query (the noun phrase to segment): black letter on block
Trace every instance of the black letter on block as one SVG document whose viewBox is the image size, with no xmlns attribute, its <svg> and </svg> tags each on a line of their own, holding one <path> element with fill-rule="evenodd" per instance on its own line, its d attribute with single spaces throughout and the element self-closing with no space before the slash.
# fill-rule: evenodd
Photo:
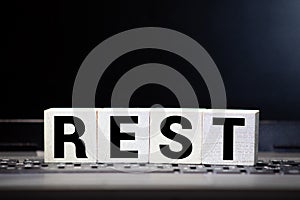
<svg viewBox="0 0 300 200">
<path fill-rule="evenodd" d="M 159 146 L 162 153 L 165 156 L 172 159 L 182 159 L 187 157 L 191 154 L 192 150 L 192 144 L 190 140 L 186 137 L 182 135 L 176 133 L 171 130 L 170 131 L 170 127 L 173 123 L 177 123 L 181 124 L 183 130 L 184 129 L 192 129 L 192 127 L 191 122 L 187 119 L 181 116 L 170 116 L 163 120 L 160 126 L 161 132 L 164 136 L 168 138 L 177 142 L 181 143 L 182 147 L 182 150 L 178 152 L 175 152 L 170 149 L 169 145 L 161 145 Z"/>
<path fill-rule="evenodd" d="M 132 121 L 137 124 L 138 122 L 138 116 L 111 116 L 110 119 L 110 129 L 111 127 L 110 133 L 111 143 L 110 148 L 111 154 L 111 158 L 138 158 L 138 151 L 121 151 L 120 148 L 120 140 L 134 140 L 135 138 L 135 134 L 134 132 L 126 133 L 122 132 L 122 134 L 120 134 L 120 124 L 127 123 L 132 123 Z"/>
<path fill-rule="evenodd" d="M 245 126 L 245 119 L 243 118 L 213 118 L 213 125 L 223 125 L 223 139 L 224 137 L 223 146 L 223 160 L 233 160 L 233 127 L 236 126 Z"/>
<path fill-rule="evenodd" d="M 84 134 L 85 130 L 85 126 L 82 120 L 76 117 L 72 116 L 54 116 L 54 158 L 64 158 L 64 142 L 71 142 L 75 144 L 76 153 L 76 157 L 79 158 L 87 158 L 85 150 L 85 145 L 83 141 L 78 137 L 80 137 Z M 73 134 L 69 134 L 65 135 L 64 132 L 64 124 L 73 124 L 75 127 L 75 131 Z"/>
</svg>

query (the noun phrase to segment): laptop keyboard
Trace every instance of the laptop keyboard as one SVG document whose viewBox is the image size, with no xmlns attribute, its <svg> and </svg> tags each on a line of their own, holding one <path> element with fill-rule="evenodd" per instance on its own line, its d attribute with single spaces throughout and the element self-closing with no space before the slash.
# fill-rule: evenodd
<svg viewBox="0 0 300 200">
<path fill-rule="evenodd" d="M 240 165 L 234 166 L 206 165 L 171 164 L 160 164 L 138 163 L 125 164 L 121 163 L 55 163 L 47 164 L 40 160 L 33 160 L 27 159 L 23 160 L 9 159 L 0 159 L 0 173 L 47 173 L 167 173 L 190 174 L 245 174 L 286 175 L 300 175 L 300 161 L 284 160 L 258 161 L 255 166 L 244 166 Z"/>
</svg>

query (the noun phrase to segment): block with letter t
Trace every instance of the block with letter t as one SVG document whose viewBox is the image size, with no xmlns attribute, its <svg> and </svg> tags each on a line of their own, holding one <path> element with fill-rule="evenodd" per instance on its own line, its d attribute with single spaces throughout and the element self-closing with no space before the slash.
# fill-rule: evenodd
<svg viewBox="0 0 300 200">
<path fill-rule="evenodd" d="M 246 110 L 214 109 L 204 110 L 203 119 L 203 128 L 202 151 L 202 164 L 209 164 L 232 165 L 254 165 L 257 159 L 258 129 L 259 110 Z"/>
</svg>

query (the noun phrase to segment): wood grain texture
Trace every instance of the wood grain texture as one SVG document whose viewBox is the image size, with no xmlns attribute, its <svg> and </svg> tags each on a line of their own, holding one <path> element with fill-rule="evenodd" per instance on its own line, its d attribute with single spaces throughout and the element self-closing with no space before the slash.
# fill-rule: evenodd
<svg viewBox="0 0 300 200">
<path fill-rule="evenodd" d="M 209 164 L 230 165 L 254 165 L 257 160 L 258 142 L 258 133 L 259 111 L 255 110 L 206 109 L 156 108 L 99 108 L 95 109 L 83 108 L 57 108 L 44 111 L 45 147 L 45 162 L 102 162 L 155 163 Z M 55 140 L 54 139 L 54 119 L 59 116 L 68 116 L 80 118 L 84 124 L 84 133 L 78 138 L 83 142 L 87 158 L 78 158 L 76 151 L 75 144 L 71 142 L 64 142 L 64 156 L 61 158 L 55 158 L 54 153 Z M 63 135 L 69 135 L 74 133 L 76 127 L 71 123 L 67 123 L 62 126 Z"/>
<path fill-rule="evenodd" d="M 210 109 L 204 111 L 203 116 L 203 121 L 202 160 L 202 164 L 209 164 L 232 165 L 254 165 L 257 159 L 258 129 L 258 125 L 259 111 L 255 110 L 232 110 Z M 238 124 L 232 127 L 233 132 L 232 137 L 232 146 L 233 144 L 232 153 L 232 159 L 224 159 L 224 152 L 226 152 L 224 148 L 224 125 L 216 124 L 214 126 L 214 119 L 222 119 L 220 118 L 233 119 L 244 119 L 244 125 Z"/>
</svg>

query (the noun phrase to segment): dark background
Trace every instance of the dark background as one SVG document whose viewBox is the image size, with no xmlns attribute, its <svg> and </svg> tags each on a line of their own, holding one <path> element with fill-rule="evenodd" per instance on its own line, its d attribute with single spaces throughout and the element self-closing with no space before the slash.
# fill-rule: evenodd
<svg viewBox="0 0 300 200">
<path fill-rule="evenodd" d="M 52 107 L 72 107 L 72 90 L 77 71 L 85 57 L 94 47 L 107 38 L 122 31 L 138 27 L 151 26 L 165 27 L 179 31 L 191 37 L 201 44 L 209 53 L 219 68 L 225 84 L 229 108 L 261 109 L 261 119 L 292 120 L 299 120 L 300 100 L 300 0 L 268 0 L 198 1 L 126 1 L 97 1 L 93 2 L 81 1 L 14 1 L 1 5 L 2 21 L 1 29 L 3 42 L 1 44 L 3 50 L 1 62 L 0 83 L 1 90 L 0 113 L 0 118 L 43 118 L 43 110 Z M 141 50 L 121 57 L 112 64 L 99 84 L 96 99 L 96 107 L 109 106 L 109 93 L 120 76 L 133 66 L 140 63 L 151 61 L 155 61 L 167 64 L 179 70 L 191 82 L 197 93 L 201 107 L 210 107 L 209 95 L 202 78 L 193 76 L 193 69 L 174 55 L 156 50 Z M 150 106 L 156 102 L 166 106 L 178 107 L 178 104 L 172 93 L 162 86 L 150 85 L 139 88 L 132 97 L 131 106 Z"/>
</svg>

